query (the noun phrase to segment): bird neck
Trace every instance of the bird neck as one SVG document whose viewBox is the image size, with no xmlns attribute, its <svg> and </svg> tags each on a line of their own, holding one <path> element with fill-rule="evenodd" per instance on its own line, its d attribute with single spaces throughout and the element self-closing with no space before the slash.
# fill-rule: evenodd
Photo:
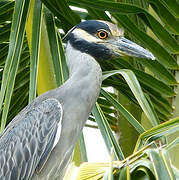
<svg viewBox="0 0 179 180">
<path fill-rule="evenodd" d="M 68 42 L 66 47 L 66 51 L 67 63 L 69 69 L 70 75 L 70 77 L 77 73 L 78 71 L 81 75 L 82 73 L 84 76 L 88 75 L 87 73 L 96 71 L 98 69 L 99 71 L 99 68 L 101 73 L 101 69 L 99 65 L 95 59 L 93 57 L 86 53 L 82 52 L 81 51 L 76 49 L 72 46 L 70 42 Z M 96 73 L 98 73 L 97 71 Z"/>
<path fill-rule="evenodd" d="M 78 50 L 76 50 L 68 41 L 66 48 L 67 65 L 68 65 L 70 75 L 69 79 L 67 83 L 75 90 L 73 91 L 77 90 L 80 94 L 81 98 L 84 98 L 84 100 L 89 100 L 89 96 L 91 97 L 90 99 L 95 99 L 91 101 L 93 105 L 96 101 L 100 91 L 100 88 L 102 80 L 102 72 L 100 67 L 96 60 L 91 56 L 85 53 L 83 53 Z"/>
</svg>

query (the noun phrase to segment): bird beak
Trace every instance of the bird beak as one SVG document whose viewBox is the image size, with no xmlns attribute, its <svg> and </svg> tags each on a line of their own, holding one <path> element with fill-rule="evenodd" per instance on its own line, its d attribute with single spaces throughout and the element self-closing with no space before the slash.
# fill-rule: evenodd
<svg viewBox="0 0 179 180">
<path fill-rule="evenodd" d="M 111 42 L 110 41 L 111 45 L 115 48 L 113 48 L 114 52 L 120 55 L 121 56 L 126 56 L 124 55 L 137 57 L 141 58 L 145 58 L 154 60 L 155 58 L 153 54 L 147 50 L 133 42 L 123 37 L 120 37 L 117 41 L 115 40 Z"/>
</svg>

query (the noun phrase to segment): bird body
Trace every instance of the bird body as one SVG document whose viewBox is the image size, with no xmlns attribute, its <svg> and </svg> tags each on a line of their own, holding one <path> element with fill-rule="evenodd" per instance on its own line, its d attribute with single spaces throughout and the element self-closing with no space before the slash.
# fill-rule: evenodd
<svg viewBox="0 0 179 180">
<path fill-rule="evenodd" d="M 61 102 L 63 109 L 65 109 L 62 120 L 62 129 L 60 137 L 60 140 L 52 151 L 51 155 L 48 160 L 45 168 L 39 173 L 34 175 L 34 179 L 40 179 L 46 177 L 45 179 L 54 179 L 51 177 L 55 175 L 59 178 L 63 175 L 63 171 L 68 164 L 71 159 L 71 155 L 72 155 L 75 144 L 79 137 L 83 127 L 90 114 L 99 94 L 102 80 L 102 73 L 101 69 L 99 65 L 94 58 L 86 56 L 86 55 L 75 50 L 72 50 L 69 43 L 66 50 L 67 58 L 67 63 L 69 68 L 70 76 L 68 81 L 63 85 L 55 90 L 49 91 L 47 94 L 48 98 L 50 92 L 50 96 L 58 97 L 58 101 Z M 68 64 L 68 60 L 71 60 L 73 57 L 74 64 L 72 63 Z M 52 162 L 54 166 L 55 162 L 57 167 L 51 166 Z M 69 137 L 69 141 L 65 141 L 67 137 Z M 68 54 L 68 50 L 70 51 Z M 41 96 L 38 97 L 41 98 Z"/>
<path fill-rule="evenodd" d="M 58 180 L 63 175 L 63 171 L 68 164 L 71 159 L 71 156 L 76 142 L 80 134 L 85 123 L 88 118 L 93 106 L 95 103 L 99 94 L 102 78 L 102 74 L 101 69 L 99 65 L 94 58 L 74 49 L 73 51 L 70 44 L 66 48 L 67 58 L 67 63 L 69 68 L 70 76 L 69 80 L 65 82 L 62 86 L 56 89 L 47 92 L 38 97 L 30 104 L 23 109 L 12 121 L 7 127 L 1 136 L 6 136 L 13 126 L 17 126 L 22 120 L 23 122 L 25 117 L 29 118 L 28 112 L 39 107 L 43 102 L 49 99 L 55 99 L 62 107 L 66 111 L 63 111 L 61 132 L 56 134 L 61 136 L 55 138 L 60 139 L 52 151 L 46 162 L 46 165 L 40 172 L 36 171 L 33 175 L 32 179 L 56 179 L 58 176 Z M 71 139 L 68 141 L 64 140 L 68 137 Z M 73 58 L 73 63 L 71 62 Z"/>
<path fill-rule="evenodd" d="M 70 75 L 68 80 L 61 86 L 45 93 L 36 98 L 32 103 L 27 106 L 12 120 L 1 135 L 0 138 L 0 180 L 22 180 L 32 179 L 35 180 L 48 180 L 63 179 L 65 171 L 71 159 L 75 145 L 99 95 L 102 79 L 102 72 L 99 63 L 105 60 L 112 59 L 119 56 L 127 55 L 136 56 L 154 59 L 154 56 L 146 50 L 132 42 L 123 38 L 123 31 L 116 26 L 108 22 L 91 20 L 80 23 L 69 32 L 67 36 L 66 57 Z"/>
</svg>

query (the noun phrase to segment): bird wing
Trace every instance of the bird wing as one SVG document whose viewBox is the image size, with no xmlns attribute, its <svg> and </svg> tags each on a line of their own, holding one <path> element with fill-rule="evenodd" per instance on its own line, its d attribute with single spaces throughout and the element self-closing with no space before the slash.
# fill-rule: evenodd
<svg viewBox="0 0 179 180">
<path fill-rule="evenodd" d="M 57 128 L 61 127 L 62 111 L 62 107 L 60 103 L 55 99 L 47 99 L 42 102 L 38 105 L 26 113 L 21 120 L 9 129 L 7 133 L 1 135 L 0 140 L 0 179 L 3 180 L 15 180 L 13 179 L 19 180 L 23 179 L 24 180 L 31 178 L 35 170 L 39 171 L 43 166 L 49 156 L 54 144 L 56 136 Z"/>
</svg>

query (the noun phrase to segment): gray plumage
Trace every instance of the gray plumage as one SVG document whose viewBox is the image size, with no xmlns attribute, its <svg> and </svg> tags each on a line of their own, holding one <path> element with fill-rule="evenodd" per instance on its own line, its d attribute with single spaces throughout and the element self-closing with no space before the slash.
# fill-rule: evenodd
<svg viewBox="0 0 179 180">
<path fill-rule="evenodd" d="M 43 166 L 48 156 L 47 156 L 52 149 L 56 134 L 61 115 L 62 115 L 62 110 L 60 105 L 58 101 L 54 99 L 47 99 L 35 107 L 23 113 L 19 122 L 13 121 L 12 126 L 8 126 L 1 136 L 0 151 L 0 179 L 4 180 L 13 179 L 30 179 L 35 171 L 39 172 Z"/>
<path fill-rule="evenodd" d="M 66 52 L 67 60 L 67 64 L 69 68 L 70 76 L 68 80 L 59 88 L 49 91 L 36 98 L 33 102 L 24 108 L 11 122 L 0 136 L 0 180 L 25 180 L 29 179 L 38 180 L 49 180 L 62 179 L 66 169 L 71 159 L 74 147 L 98 97 L 100 90 L 102 79 L 102 74 L 101 69 L 98 63 L 103 60 L 112 59 L 119 56 L 126 55 L 149 58 L 147 59 L 154 59 L 154 57 L 151 53 L 134 43 L 123 38 L 123 31 L 116 26 L 108 22 L 92 20 L 84 22 L 78 25 L 69 32 L 66 38 L 67 40 Z M 108 36 L 104 40 L 102 35 L 106 35 L 106 32 Z M 98 35 L 98 31 L 102 31 L 102 34 Z"/>
</svg>

